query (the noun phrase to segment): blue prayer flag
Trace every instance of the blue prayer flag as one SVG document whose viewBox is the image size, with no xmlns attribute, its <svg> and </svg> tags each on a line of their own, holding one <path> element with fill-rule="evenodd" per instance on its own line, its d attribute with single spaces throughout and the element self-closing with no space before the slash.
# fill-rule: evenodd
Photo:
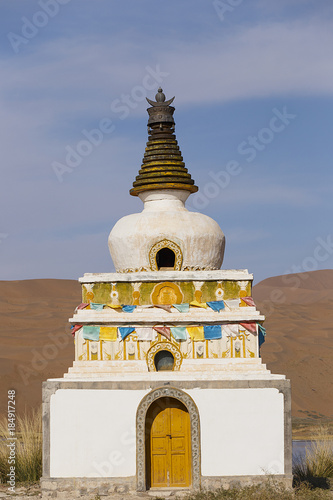
<svg viewBox="0 0 333 500">
<path fill-rule="evenodd" d="M 135 328 L 133 327 L 119 327 L 119 331 L 122 338 L 122 340 L 123 340 L 131 333 L 135 331 Z"/>
<path fill-rule="evenodd" d="M 265 342 L 266 330 L 262 325 L 258 324 L 258 333 L 259 347 Z"/>
<path fill-rule="evenodd" d="M 125 312 L 131 313 L 135 310 L 137 306 L 135 305 L 122 305 L 122 311 Z"/>
<path fill-rule="evenodd" d="M 212 309 L 215 311 L 219 312 L 221 310 L 225 309 L 225 305 L 223 300 L 219 301 L 213 301 L 207 302 L 207 305 Z"/>
<path fill-rule="evenodd" d="M 216 339 L 220 339 L 222 338 L 222 334 L 221 325 L 204 325 L 204 335 L 205 339 L 211 340 Z"/>
</svg>

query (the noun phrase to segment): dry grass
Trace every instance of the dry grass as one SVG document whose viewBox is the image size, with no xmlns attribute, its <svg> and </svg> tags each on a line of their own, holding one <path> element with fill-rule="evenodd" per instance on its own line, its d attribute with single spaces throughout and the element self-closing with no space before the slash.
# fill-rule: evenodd
<svg viewBox="0 0 333 500">
<path fill-rule="evenodd" d="M 316 437 L 316 441 L 313 442 L 307 451 L 304 459 L 296 459 L 296 463 L 293 468 L 293 472 L 296 484 L 299 484 L 306 481 L 312 484 L 318 483 L 318 481 L 314 481 L 314 478 L 321 478 L 328 479 L 333 478 L 333 445 L 329 429 L 323 426 L 319 431 Z"/>
<path fill-rule="evenodd" d="M 38 481 L 42 474 L 42 414 L 41 409 L 33 410 L 30 414 L 26 413 L 22 416 L 17 416 L 16 421 L 16 437 L 15 478 L 17 482 L 30 481 Z M 7 420 L 6 416 L 2 416 L 0 420 L 0 474 L 1 482 L 7 482 L 7 475 L 9 471 L 8 456 L 9 458 L 9 449 L 7 445 L 10 440 L 7 427 Z"/>
<path fill-rule="evenodd" d="M 312 489 L 309 485 L 303 484 L 300 487 L 289 490 L 280 484 L 273 481 L 260 485 L 255 485 L 242 488 L 234 488 L 227 490 L 221 489 L 214 492 L 202 492 L 190 495 L 185 500 L 327 500 L 332 499 L 331 492 L 318 489 Z"/>
<path fill-rule="evenodd" d="M 316 415 L 312 412 L 312 417 L 305 418 L 293 417 L 292 420 L 292 435 L 293 439 L 302 440 L 316 440 L 322 429 L 324 427 L 327 432 L 329 439 L 333 440 L 333 419 L 331 418 L 325 417 L 320 414 Z"/>
</svg>

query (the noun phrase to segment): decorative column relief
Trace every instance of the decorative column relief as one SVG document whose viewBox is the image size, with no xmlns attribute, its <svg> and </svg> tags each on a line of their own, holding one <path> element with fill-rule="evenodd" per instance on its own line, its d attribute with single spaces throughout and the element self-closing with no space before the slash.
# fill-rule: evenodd
<svg viewBox="0 0 333 500">
<path fill-rule="evenodd" d="M 199 281 L 194 281 L 193 283 L 195 288 L 194 299 L 199 302 L 203 301 L 202 300 L 202 293 L 201 289 L 204 283 L 205 282 Z"/>
<path fill-rule="evenodd" d="M 88 303 L 93 302 L 94 298 L 93 288 L 93 284 L 85 284 L 86 292 L 86 298 Z"/>
<path fill-rule="evenodd" d="M 119 295 L 116 289 L 116 283 L 111 283 L 111 290 L 110 294 L 111 302 L 112 305 L 119 305 L 119 301 L 118 297 Z"/>
<path fill-rule="evenodd" d="M 224 295 L 224 291 L 222 287 L 222 281 L 217 281 L 217 288 L 215 293 L 216 299 L 217 300 L 223 300 Z"/>
<path fill-rule="evenodd" d="M 140 305 L 140 288 L 142 284 L 141 282 L 132 282 L 132 286 L 133 290 L 132 294 L 133 300 L 133 305 Z"/>
</svg>

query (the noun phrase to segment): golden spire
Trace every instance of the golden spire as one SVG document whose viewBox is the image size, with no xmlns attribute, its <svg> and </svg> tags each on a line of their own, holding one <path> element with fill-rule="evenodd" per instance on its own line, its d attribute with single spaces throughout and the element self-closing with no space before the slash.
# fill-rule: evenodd
<svg viewBox="0 0 333 500">
<path fill-rule="evenodd" d="M 130 192 L 131 195 L 136 196 L 140 193 L 145 191 L 161 189 L 177 189 L 189 191 L 192 193 L 197 191 L 198 187 L 194 185 L 194 181 L 186 168 L 174 133 L 175 127 L 173 116 L 175 108 L 169 105 L 173 102 L 174 97 L 167 101 L 161 87 L 155 97 L 156 102 L 146 98 L 151 107 L 147 109 L 149 115 L 148 126 L 148 140 L 144 155 L 142 166 Z"/>
</svg>

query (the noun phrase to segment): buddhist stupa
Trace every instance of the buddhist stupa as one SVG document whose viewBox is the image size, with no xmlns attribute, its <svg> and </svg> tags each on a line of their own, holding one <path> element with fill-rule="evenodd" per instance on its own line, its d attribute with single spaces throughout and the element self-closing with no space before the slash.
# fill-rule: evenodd
<svg viewBox="0 0 333 500">
<path fill-rule="evenodd" d="M 153 100 L 148 99 L 148 139 L 141 167 L 129 193 L 142 199 L 143 209 L 140 213 L 125 215 L 115 224 L 109 236 L 109 247 L 116 273 L 87 273 L 81 278 L 82 298 L 70 321 L 75 342 L 75 361 L 63 378 L 46 380 L 43 387 L 44 445 L 42 488 L 45 496 L 57 491 L 73 494 L 80 492 L 106 494 L 114 492 L 177 491 L 261 482 L 271 476 L 291 487 L 291 414 L 290 381 L 283 375 L 272 375 L 260 358 L 260 345 L 265 340 L 264 316 L 258 311 L 251 295 L 253 276 L 246 269 L 232 270 L 221 269 L 225 246 L 225 237 L 217 222 L 206 215 L 188 211 L 185 205 L 187 198 L 198 189 L 186 167 L 175 134 L 173 98 L 168 100 L 160 88 Z"/>
</svg>

